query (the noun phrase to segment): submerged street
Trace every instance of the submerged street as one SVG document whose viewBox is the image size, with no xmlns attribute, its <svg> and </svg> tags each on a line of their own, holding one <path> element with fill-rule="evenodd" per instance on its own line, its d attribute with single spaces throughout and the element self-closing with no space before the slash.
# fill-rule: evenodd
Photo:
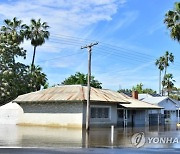
<svg viewBox="0 0 180 154">
<path fill-rule="evenodd" d="M 48 127 L 30 126 L 3 125 L 0 125 L 0 146 L 3 147 L 37 148 L 76 148 L 74 149 L 81 148 L 114 148 L 112 149 L 121 148 L 133 148 L 137 149 L 133 144 L 132 146 L 131 140 L 132 136 L 136 133 L 142 132 L 145 134 L 146 142 L 143 146 L 138 149 L 149 148 L 180 148 L 180 143 L 161 143 L 154 139 L 155 143 L 147 143 L 147 137 L 153 138 L 162 137 L 176 138 L 180 139 L 180 134 L 178 128 L 174 125 L 167 125 L 156 127 L 158 126 L 150 127 L 143 127 L 125 128 L 127 129 L 119 128 L 114 128 L 114 136 L 112 141 L 111 132 L 111 128 L 92 128 L 89 133 L 89 139 L 86 139 L 86 134 L 84 130 L 78 129 Z"/>
</svg>

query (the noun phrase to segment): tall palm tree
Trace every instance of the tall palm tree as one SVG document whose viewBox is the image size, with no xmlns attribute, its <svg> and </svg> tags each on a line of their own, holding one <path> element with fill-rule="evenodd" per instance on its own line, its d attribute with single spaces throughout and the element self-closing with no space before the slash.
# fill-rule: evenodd
<svg viewBox="0 0 180 154">
<path fill-rule="evenodd" d="M 164 69 L 164 57 L 160 57 L 160 58 L 156 60 L 155 65 L 158 67 L 159 71 L 159 94 L 161 94 L 161 83 L 162 85 L 161 80 L 161 74 Z"/>
<path fill-rule="evenodd" d="M 31 23 L 29 27 L 28 26 L 26 35 L 27 39 L 31 40 L 32 47 L 33 45 L 34 47 L 32 62 L 32 65 L 31 65 L 33 69 L 35 59 L 36 51 L 37 46 L 40 46 L 45 43 L 45 40 L 49 38 L 50 34 L 48 30 L 47 32 L 47 30 L 49 27 L 47 23 L 48 22 L 43 22 L 42 24 L 41 19 L 39 19 L 36 21 L 35 19 L 31 19 Z"/>
<path fill-rule="evenodd" d="M 163 59 L 164 59 L 164 70 L 165 68 L 164 77 L 166 75 L 167 71 L 167 67 L 169 66 L 169 62 L 173 63 L 174 61 L 174 55 L 173 54 L 168 52 L 167 50 L 166 52 Z"/>
<path fill-rule="evenodd" d="M 166 90 L 168 93 L 168 97 L 170 93 L 174 86 L 175 79 L 174 81 L 173 76 L 172 74 L 166 74 L 164 77 L 163 81 L 162 82 L 163 86 Z"/>
<path fill-rule="evenodd" d="M 164 23 L 166 23 L 168 29 L 170 29 L 171 36 L 173 39 L 178 41 L 179 43 L 180 41 L 180 2 L 176 2 L 174 5 L 174 9 L 173 10 L 169 10 L 165 15 Z"/>
</svg>

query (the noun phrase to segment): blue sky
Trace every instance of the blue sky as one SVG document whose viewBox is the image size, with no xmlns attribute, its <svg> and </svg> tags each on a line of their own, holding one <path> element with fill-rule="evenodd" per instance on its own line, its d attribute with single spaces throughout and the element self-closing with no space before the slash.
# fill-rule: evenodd
<svg viewBox="0 0 180 154">
<path fill-rule="evenodd" d="M 48 77 L 50 85 L 62 82 L 68 76 L 78 71 L 80 72 L 87 73 L 87 50 L 81 50 L 80 47 L 89 43 L 97 41 L 100 43 L 93 48 L 92 61 L 92 73 L 102 84 L 103 88 L 118 90 L 119 88 L 130 88 L 139 83 L 143 83 L 145 88 L 151 88 L 158 91 L 158 78 L 159 72 L 154 64 L 156 59 L 165 53 L 167 50 L 173 53 L 175 57 L 175 62 L 168 68 L 168 72 L 173 74 L 176 81 L 176 86 L 180 88 L 180 47 L 178 43 L 170 38 L 169 33 L 163 21 L 165 12 L 168 10 L 173 8 L 174 0 L 169 1 L 159 0 L 148 1 L 146 0 L 78 0 L 33 0 L 29 1 L 25 0 L 0 0 L 0 25 L 3 25 L 3 20 L 7 18 L 11 19 L 16 16 L 24 22 L 28 24 L 31 18 L 39 19 L 40 17 L 43 21 L 47 21 L 51 28 L 49 29 L 51 34 L 49 40 L 42 46 L 37 48 L 35 63 L 36 64 L 41 66 Z M 31 63 L 33 47 L 26 40 L 22 46 L 27 50 L 27 59 L 23 62 L 27 64 Z"/>
</svg>

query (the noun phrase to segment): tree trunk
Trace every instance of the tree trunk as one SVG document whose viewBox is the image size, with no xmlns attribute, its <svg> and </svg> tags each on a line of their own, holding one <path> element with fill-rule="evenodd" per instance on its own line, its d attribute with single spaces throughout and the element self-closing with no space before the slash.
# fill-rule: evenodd
<svg viewBox="0 0 180 154">
<path fill-rule="evenodd" d="M 167 70 L 167 66 L 165 66 L 165 70 L 163 79 L 163 81 L 166 75 Z M 164 94 L 164 86 L 162 86 L 162 97 Z"/>
<path fill-rule="evenodd" d="M 161 83 L 162 85 L 161 80 L 161 71 L 160 69 L 159 80 L 159 93 L 161 96 Z"/>
<path fill-rule="evenodd" d="M 167 70 L 167 65 L 165 68 L 164 77 L 165 77 Z"/>
<path fill-rule="evenodd" d="M 36 46 L 34 46 L 34 49 L 32 62 L 31 66 L 32 68 L 30 69 L 33 69 L 34 65 L 35 58 L 36 50 Z"/>
</svg>

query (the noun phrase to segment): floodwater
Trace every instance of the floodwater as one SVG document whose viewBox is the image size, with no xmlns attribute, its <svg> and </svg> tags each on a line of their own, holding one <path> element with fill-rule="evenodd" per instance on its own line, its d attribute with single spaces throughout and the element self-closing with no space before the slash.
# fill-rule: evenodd
<svg viewBox="0 0 180 154">
<path fill-rule="evenodd" d="M 131 138 L 134 133 L 144 132 L 145 137 L 165 137 L 178 138 L 179 142 L 171 143 L 159 143 L 156 139 L 155 143 L 146 143 L 142 147 L 153 148 L 180 148 L 180 133 L 180 129 L 177 128 L 175 124 L 173 125 L 165 125 L 157 127 L 136 127 L 132 128 L 132 127 L 124 129 L 122 128 L 114 128 L 114 136 L 112 139 L 111 132 L 111 128 L 94 128 L 90 129 L 89 136 L 85 130 L 78 129 L 46 127 L 32 126 L 28 126 L 6 125 L 0 125 L 0 146 L 13 147 L 47 147 L 56 148 L 61 147 L 65 148 L 69 147 L 73 148 L 82 147 L 87 147 L 91 148 L 98 147 L 108 147 L 113 148 L 120 147 L 118 148 L 127 147 L 135 147 L 131 143 Z"/>
</svg>

